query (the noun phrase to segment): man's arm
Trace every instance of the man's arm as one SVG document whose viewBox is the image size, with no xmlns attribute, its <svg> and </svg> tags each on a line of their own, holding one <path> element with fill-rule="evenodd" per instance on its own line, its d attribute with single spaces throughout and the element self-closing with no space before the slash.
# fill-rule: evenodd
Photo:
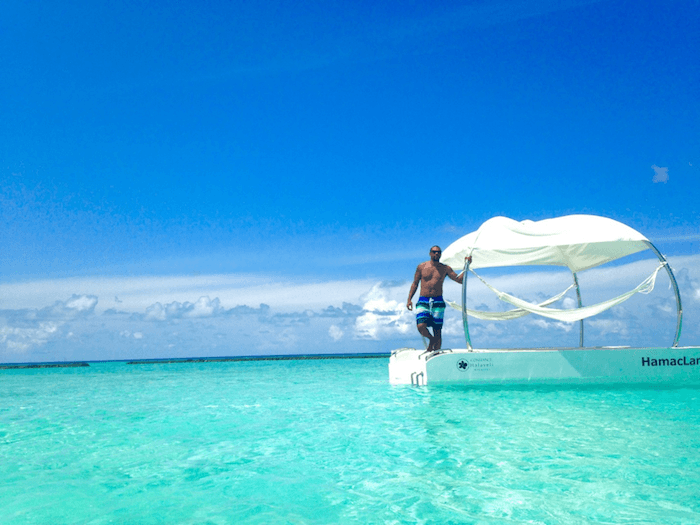
<svg viewBox="0 0 700 525">
<path fill-rule="evenodd" d="M 447 269 L 447 276 L 454 281 L 460 284 L 462 284 L 463 283 L 464 273 L 457 275 L 452 268 L 448 266 Z"/>
<path fill-rule="evenodd" d="M 448 276 L 454 281 L 462 285 L 464 276 L 464 272 L 462 273 L 458 276 L 451 267 L 447 266 L 447 276 Z M 468 261 L 470 264 L 472 260 L 471 256 L 467 256 L 469 257 L 465 257 L 465 261 Z"/>
<path fill-rule="evenodd" d="M 410 289 L 407 304 L 407 309 L 412 312 L 413 307 L 412 302 L 412 298 L 415 294 L 417 290 L 419 283 L 421 279 L 421 275 L 420 266 L 418 266 L 415 273 L 413 282 Z"/>
</svg>

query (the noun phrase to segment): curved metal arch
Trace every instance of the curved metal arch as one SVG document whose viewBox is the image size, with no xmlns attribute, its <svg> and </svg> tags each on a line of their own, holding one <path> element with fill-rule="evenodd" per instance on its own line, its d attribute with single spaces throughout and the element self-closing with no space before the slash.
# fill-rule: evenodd
<svg viewBox="0 0 700 525">
<path fill-rule="evenodd" d="M 579 284 L 576 272 L 572 272 L 576 291 L 578 306 L 580 308 L 583 306 L 581 296 Z M 580 343 L 579 345 L 582 349 L 584 346 L 584 323 L 582 318 L 579 322 L 580 324 Z"/>
<path fill-rule="evenodd" d="M 648 240 L 644 242 L 646 243 L 650 250 L 654 252 L 664 266 L 669 276 L 675 294 L 677 306 L 677 321 L 676 332 L 672 346 L 677 348 L 682 329 L 682 306 L 680 294 L 676 279 L 667 260 L 655 246 Z"/>
<path fill-rule="evenodd" d="M 465 262 L 463 271 L 462 294 L 462 312 L 463 326 L 465 335 L 466 345 L 467 349 L 471 351 L 472 347 L 470 337 L 468 326 L 467 301 L 467 285 L 469 265 L 469 259 L 465 257 Z"/>
</svg>

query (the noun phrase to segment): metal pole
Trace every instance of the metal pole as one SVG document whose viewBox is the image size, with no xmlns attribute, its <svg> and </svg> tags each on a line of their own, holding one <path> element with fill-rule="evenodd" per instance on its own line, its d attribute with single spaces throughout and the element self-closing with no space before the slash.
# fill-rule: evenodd
<svg viewBox="0 0 700 525">
<path fill-rule="evenodd" d="M 677 324 L 675 337 L 672 346 L 674 347 L 678 346 L 679 339 L 681 334 L 682 326 L 682 305 L 678 286 L 674 275 L 667 260 L 653 244 L 649 241 L 645 241 L 648 247 L 655 253 L 666 269 L 676 296 L 677 310 Z"/>
<path fill-rule="evenodd" d="M 576 290 L 578 305 L 578 309 L 582 307 L 582 302 L 579 285 L 576 272 L 572 272 L 575 286 Z M 582 318 L 580 321 L 580 347 L 583 348 L 584 344 L 584 323 Z"/>
<path fill-rule="evenodd" d="M 469 265 L 469 258 L 465 258 L 465 261 L 463 273 L 462 294 L 462 310 L 463 326 L 464 330 L 467 349 L 471 351 L 472 347 L 470 337 L 468 326 L 467 303 L 467 281 Z"/>
</svg>

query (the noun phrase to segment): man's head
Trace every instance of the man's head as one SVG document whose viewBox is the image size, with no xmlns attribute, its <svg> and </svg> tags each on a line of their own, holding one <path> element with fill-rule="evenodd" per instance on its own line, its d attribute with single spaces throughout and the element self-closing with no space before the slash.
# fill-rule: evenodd
<svg viewBox="0 0 700 525">
<path fill-rule="evenodd" d="M 430 248 L 430 259 L 436 262 L 439 262 L 440 257 L 442 252 L 440 247 L 436 245 Z"/>
</svg>

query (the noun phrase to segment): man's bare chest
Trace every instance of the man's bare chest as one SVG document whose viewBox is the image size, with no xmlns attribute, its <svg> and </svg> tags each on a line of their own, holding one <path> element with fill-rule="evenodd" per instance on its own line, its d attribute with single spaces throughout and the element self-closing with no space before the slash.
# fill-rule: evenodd
<svg viewBox="0 0 700 525">
<path fill-rule="evenodd" d="M 433 267 L 424 267 L 421 272 L 423 281 L 428 282 L 433 282 L 442 280 L 444 277 L 444 273 Z"/>
</svg>

